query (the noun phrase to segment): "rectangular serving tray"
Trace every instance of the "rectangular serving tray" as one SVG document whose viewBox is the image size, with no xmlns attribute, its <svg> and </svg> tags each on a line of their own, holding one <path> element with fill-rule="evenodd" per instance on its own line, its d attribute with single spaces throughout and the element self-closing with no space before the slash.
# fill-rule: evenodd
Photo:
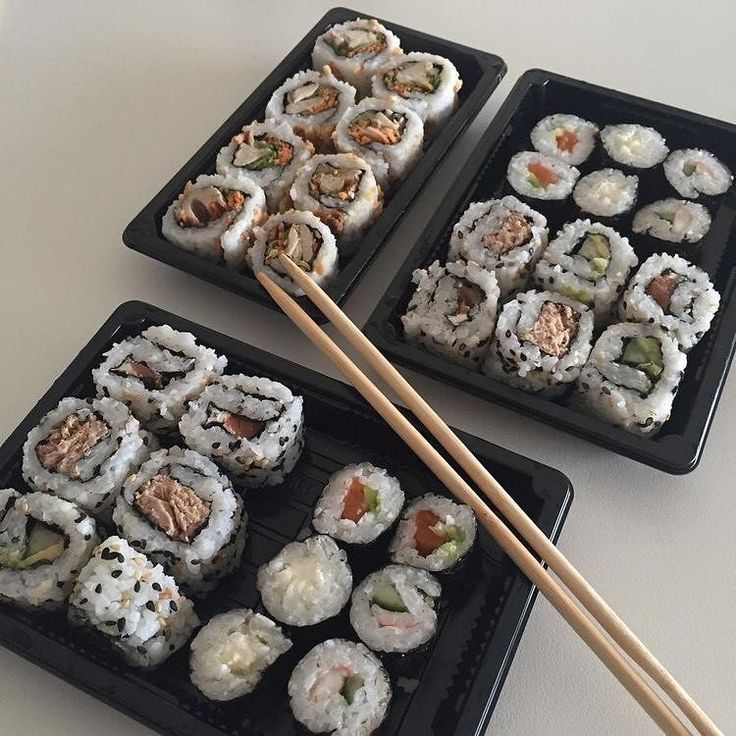
<svg viewBox="0 0 736 736">
<path fill-rule="evenodd" d="M 123 234 L 123 241 L 128 247 L 229 290 L 273 308 L 273 302 L 250 272 L 238 272 L 185 251 L 169 243 L 161 236 L 161 220 L 167 208 L 182 190 L 186 182 L 201 174 L 214 172 L 216 155 L 245 124 L 263 117 L 266 105 L 273 91 L 296 72 L 311 67 L 311 52 L 316 38 L 334 24 L 371 15 L 344 8 L 334 8 L 326 13 L 246 100 L 191 158 L 127 226 Z M 382 213 L 363 238 L 351 245 L 350 256 L 341 256 L 340 272 L 326 291 L 338 303 L 345 298 L 361 273 L 368 265 L 459 134 L 475 117 L 505 74 L 506 64 L 497 56 L 386 21 L 381 22 L 398 35 L 405 51 L 424 51 L 445 56 L 455 64 L 463 81 L 457 109 L 428 144 L 415 167 L 386 204 Z M 302 306 L 323 323 L 325 318 L 303 297 Z"/>
<path fill-rule="evenodd" d="M 713 217 L 712 229 L 699 244 L 677 245 L 630 233 L 632 213 L 612 225 L 629 238 L 641 262 L 655 252 L 677 253 L 703 268 L 710 276 L 721 295 L 721 306 L 710 331 L 688 356 L 688 365 L 669 420 L 655 437 L 636 436 L 583 413 L 571 406 L 569 394 L 554 401 L 503 385 L 483 375 L 452 364 L 404 342 L 400 319 L 413 292 L 411 273 L 437 259 L 444 262 L 452 229 L 469 203 L 514 193 L 506 180 L 506 168 L 513 153 L 531 149 L 529 135 L 536 122 L 547 115 L 560 112 L 576 114 L 600 125 L 632 121 L 657 128 L 666 138 L 670 149 L 699 146 L 713 151 L 736 171 L 736 126 L 713 119 L 542 70 L 529 70 L 520 78 L 447 193 L 441 209 L 432 218 L 396 274 L 365 327 L 365 333 L 387 354 L 402 364 L 491 401 L 501 403 L 626 456 L 674 475 L 692 471 L 698 464 L 733 355 L 736 338 L 736 301 L 733 297 L 736 259 L 736 186 L 722 197 L 705 201 Z M 548 218 L 551 238 L 564 223 L 584 216 L 570 200 L 562 203 L 526 200 Z M 667 183 L 660 167 L 640 172 L 640 204 L 677 194 Z M 607 165 L 599 148 L 580 168 L 582 175 Z"/>
</svg>

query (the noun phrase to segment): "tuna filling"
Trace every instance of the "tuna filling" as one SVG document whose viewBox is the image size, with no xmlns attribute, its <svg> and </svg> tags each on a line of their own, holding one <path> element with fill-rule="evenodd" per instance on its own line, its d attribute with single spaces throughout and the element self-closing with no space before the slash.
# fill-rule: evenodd
<svg viewBox="0 0 736 736">
<path fill-rule="evenodd" d="M 386 145 L 392 145 L 397 143 L 401 140 L 406 123 L 406 116 L 400 113 L 389 111 L 372 110 L 359 114 L 351 121 L 348 127 L 348 132 L 351 138 L 359 145 L 366 146 L 376 143 Z"/>
<path fill-rule="evenodd" d="M 233 157 L 233 166 L 241 167 L 251 171 L 260 171 L 269 167 L 277 167 L 282 168 L 289 164 L 293 157 L 293 146 L 275 136 L 267 134 L 256 137 L 253 136 L 252 129 L 247 134 L 243 132 L 235 136 L 231 141 L 236 147 Z"/>
<path fill-rule="evenodd" d="M 457 279 L 457 300 L 454 314 L 447 315 L 447 319 L 455 326 L 457 326 L 470 318 L 469 314 L 472 309 L 480 304 L 484 301 L 485 297 L 484 291 L 477 285 L 464 279 Z"/>
<path fill-rule="evenodd" d="M 319 84 L 315 82 L 308 82 L 303 85 L 287 92 L 283 102 L 285 113 L 291 115 L 300 115 L 304 116 L 313 115 L 338 107 L 338 93 L 335 87 L 327 84 Z"/>
<path fill-rule="evenodd" d="M 81 458 L 102 439 L 110 435 L 110 427 L 98 417 L 94 415 L 81 419 L 78 415 L 74 414 L 66 418 L 61 424 L 57 426 L 45 440 L 37 445 L 36 450 L 37 457 L 44 468 L 51 472 L 63 474 L 71 478 L 78 478 L 80 473 L 76 465 Z"/>
<path fill-rule="evenodd" d="M 560 358 L 566 354 L 577 333 L 580 314 L 567 305 L 547 301 L 544 303 L 540 311 L 538 319 L 530 330 L 520 336 L 522 340 L 532 343 L 545 353 Z"/>
<path fill-rule="evenodd" d="M 405 63 L 383 75 L 384 83 L 389 90 L 395 92 L 406 99 L 416 92 L 430 94 L 436 91 L 441 82 L 442 66 L 430 61 L 417 61 Z"/>
<path fill-rule="evenodd" d="M 237 414 L 220 408 L 212 404 L 208 408 L 208 420 L 203 426 L 204 429 L 209 429 L 215 427 L 219 427 L 223 429 L 231 435 L 239 439 L 244 439 L 251 440 L 258 436 L 265 429 L 266 423 L 265 421 L 256 420 L 241 414 Z"/>
<path fill-rule="evenodd" d="M 532 236 L 532 220 L 517 212 L 511 212 L 506 218 L 499 229 L 484 236 L 482 241 L 484 245 L 496 255 L 500 256 L 528 242 Z"/>
<path fill-rule="evenodd" d="M 307 272 L 312 271 L 314 261 L 318 255 L 322 244 L 322 237 L 319 232 L 302 223 L 288 225 L 281 222 L 269 232 L 269 239 L 265 256 L 265 264 L 279 271 L 284 272 L 278 260 L 279 256 L 283 253 L 290 257 L 301 269 Z"/>
<path fill-rule="evenodd" d="M 360 53 L 369 56 L 375 56 L 386 48 L 386 40 L 385 35 L 372 30 L 356 28 L 340 31 L 332 31 L 326 41 L 333 49 L 336 55 L 346 58 L 352 58 Z"/>
<path fill-rule="evenodd" d="M 192 182 L 187 182 L 182 197 L 176 203 L 174 214 L 179 227 L 189 227 L 202 228 L 219 219 L 227 213 L 233 216 L 242 210 L 246 200 L 246 195 L 240 191 L 221 189 L 215 186 L 196 187 Z"/>
<path fill-rule="evenodd" d="M 669 311 L 671 304 L 671 298 L 678 285 L 685 279 L 681 276 L 669 270 L 651 280 L 644 291 L 655 300 L 665 312 Z"/>
<path fill-rule="evenodd" d="M 111 369 L 111 372 L 118 376 L 135 378 L 141 381 L 144 387 L 149 390 L 160 390 L 166 387 L 173 380 L 183 378 L 193 367 L 195 362 L 193 358 L 185 360 L 181 370 L 156 370 L 150 367 L 146 362 L 133 360 L 129 358 L 116 368 Z"/>
<path fill-rule="evenodd" d="M 380 499 L 378 490 L 363 483 L 361 479 L 356 477 L 352 479 L 347 489 L 343 498 L 343 507 L 341 515 L 341 519 L 347 519 L 357 524 L 366 513 L 377 513 L 380 508 Z"/>
<path fill-rule="evenodd" d="M 327 207 L 344 207 L 355 199 L 364 172 L 358 168 L 344 168 L 340 169 L 328 164 L 320 164 L 312 175 L 309 185 L 309 190 L 312 197 L 318 200 Z"/>
</svg>

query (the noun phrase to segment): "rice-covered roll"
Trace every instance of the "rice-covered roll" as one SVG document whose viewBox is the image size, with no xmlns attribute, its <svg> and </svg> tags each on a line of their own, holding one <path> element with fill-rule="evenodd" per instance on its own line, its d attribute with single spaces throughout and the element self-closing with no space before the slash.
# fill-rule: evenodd
<svg viewBox="0 0 736 736">
<path fill-rule="evenodd" d="M 267 378 L 239 375 L 222 376 L 205 389 L 201 396 L 190 404 L 179 425 L 181 435 L 189 446 L 218 463 L 236 476 L 249 488 L 280 484 L 295 465 L 303 448 L 304 421 L 302 397 L 294 395 L 285 385 Z"/>
<path fill-rule="evenodd" d="M 578 389 L 582 398 L 582 405 L 588 412 L 628 431 L 640 434 L 655 434 L 670 416 L 673 400 L 688 360 L 674 337 L 656 324 L 623 323 L 609 326 L 597 340 L 586 364 L 578 379 Z"/>
<path fill-rule="evenodd" d="M 93 556 L 80 572 L 69 602 L 68 616 L 71 623 L 92 628 L 101 633 L 129 665 L 143 668 L 157 666 L 186 644 L 199 622 L 191 601 L 181 594 L 174 579 L 165 574 L 161 566 L 152 564 L 144 555 L 131 547 L 125 539 L 111 536 L 98 545 Z"/>
<path fill-rule="evenodd" d="M 352 573 L 347 561 L 347 556 L 329 536 L 318 535 L 287 544 L 274 558 L 259 568 L 257 576 L 257 587 L 265 607 L 269 614 L 279 621 L 294 626 L 306 626 L 315 624 L 337 615 L 349 600 L 352 588 Z"/>
<path fill-rule="evenodd" d="M 444 123 L 452 114 L 456 108 L 458 95 L 462 85 L 458 70 L 450 60 L 441 56 L 423 52 L 412 52 L 396 58 L 387 64 L 373 77 L 372 86 L 373 97 L 382 98 L 393 96 L 400 96 L 407 106 L 414 110 L 425 124 L 425 132 L 428 136 Z"/>
<path fill-rule="evenodd" d="M 291 648 L 292 643 L 272 620 L 249 609 L 236 609 L 215 616 L 199 631 L 191 644 L 190 669 L 192 682 L 208 700 L 229 701 L 252 692 L 258 685 L 266 669 Z"/>
<path fill-rule="evenodd" d="M 665 139 L 659 132 L 652 128 L 636 124 L 618 124 L 605 126 L 600 134 L 601 140 L 606 151 L 613 160 L 623 165 L 635 168 L 651 168 L 664 161 L 669 151 Z"/>
<path fill-rule="evenodd" d="M 370 95 L 372 77 L 396 57 L 403 54 L 398 37 L 375 19 L 356 18 L 358 19 L 335 25 L 317 38 L 312 53 L 312 65 L 316 70 L 328 65 L 335 75 L 355 87 L 360 96 Z"/>
<path fill-rule="evenodd" d="M 637 175 L 626 175 L 620 170 L 608 168 L 590 173 L 579 180 L 573 191 L 573 198 L 577 206 L 585 212 L 601 217 L 614 217 L 630 210 L 634 205 L 637 195 L 639 179 Z"/>
<path fill-rule="evenodd" d="M 507 179 L 510 185 L 522 196 L 545 200 L 559 200 L 566 199 L 570 194 L 580 174 L 578 169 L 550 156 L 539 153 L 526 151 L 515 154 L 511 159 L 507 171 Z"/>
<path fill-rule="evenodd" d="M 141 430 L 139 422 L 123 403 L 110 398 L 90 399 L 67 397 L 45 416 L 37 426 L 30 431 L 23 448 L 23 478 L 33 488 L 40 491 L 49 491 L 65 499 L 76 503 L 89 512 L 103 516 L 108 513 L 120 491 L 125 480 L 149 455 L 152 439 L 148 433 Z"/>
<path fill-rule="evenodd" d="M 365 160 L 352 153 L 313 156 L 300 170 L 291 189 L 291 196 L 295 209 L 313 212 L 327 225 L 341 242 L 350 242 L 361 236 L 381 213 L 383 205 L 383 196 L 370 166 Z"/>
<path fill-rule="evenodd" d="M 117 343 L 105 354 L 105 359 L 92 373 L 98 395 L 113 398 L 130 406 L 133 413 L 146 427 L 155 431 L 167 431 L 175 428 L 185 409 L 187 402 L 199 395 L 211 380 L 222 373 L 227 364 L 227 358 L 216 354 L 214 350 L 199 345 L 191 333 L 179 332 L 166 325 L 149 327 L 140 334 Z"/>
<path fill-rule="evenodd" d="M 595 124 L 574 115 L 564 114 L 554 114 L 545 117 L 536 124 L 531 133 L 531 141 L 535 149 L 541 153 L 558 159 L 567 164 L 577 166 L 583 163 L 594 150 L 598 128 Z"/>
<path fill-rule="evenodd" d="M 448 255 L 448 261 L 462 260 L 474 262 L 486 269 L 495 273 L 502 299 L 523 290 L 527 277 L 547 244 L 548 237 L 546 217 L 509 194 L 499 200 L 471 203 L 453 228 Z"/>
<path fill-rule="evenodd" d="M 217 157 L 216 165 L 217 173 L 239 182 L 243 180 L 251 181 L 264 190 L 268 211 L 273 212 L 280 211 L 288 206 L 289 190 L 299 168 L 314 152 L 313 145 L 298 136 L 287 122 L 277 122 L 272 119 L 264 122 L 253 122 L 246 126 L 232 138 L 229 144 L 221 149 Z"/>
<path fill-rule="evenodd" d="M 237 179 L 216 174 L 199 176 L 195 182 L 187 182 L 183 191 L 169 207 L 162 220 L 162 233 L 164 238 L 178 247 L 215 261 L 223 259 L 228 266 L 237 269 L 245 265 L 247 252 L 252 245 L 254 228 L 267 214 L 265 193 L 254 181 L 244 178 Z"/>
<path fill-rule="evenodd" d="M 272 215 L 256 232 L 256 242 L 251 252 L 253 273 L 264 272 L 284 289 L 295 296 L 302 296 L 304 293 L 286 273 L 278 257 L 283 253 L 287 255 L 316 283 L 324 287 L 339 273 L 339 255 L 335 237 L 331 230 L 313 212 L 289 210 L 281 214 Z"/>
<path fill-rule="evenodd" d="M 0 600 L 10 601 L 27 608 L 40 607 L 50 609 L 61 607 L 69 596 L 79 572 L 88 561 L 99 540 L 95 521 L 77 505 L 50 494 L 37 492 L 21 495 L 14 491 L 0 491 Z"/>
<path fill-rule="evenodd" d="M 391 558 L 393 562 L 436 572 L 449 570 L 468 554 L 475 540 L 477 531 L 476 517 L 470 507 L 453 501 L 448 498 L 434 494 L 427 494 L 418 498 L 409 505 L 403 515 L 390 546 Z"/>
<path fill-rule="evenodd" d="M 580 302 L 557 293 L 532 290 L 518 295 L 504 306 L 499 317 L 494 338 L 482 370 L 489 376 L 517 388 L 533 393 L 541 392 L 552 396 L 562 393 L 577 378 L 590 352 L 594 322 L 592 310 Z"/>
<path fill-rule="evenodd" d="M 113 520 L 120 535 L 128 540 L 132 546 L 145 552 L 153 562 L 158 564 L 192 595 L 201 596 L 210 591 L 219 579 L 229 574 L 239 565 L 245 543 L 247 515 L 241 497 L 234 492 L 230 481 L 211 461 L 194 451 L 175 447 L 155 452 L 139 471 L 127 480 L 113 512 Z"/>
<path fill-rule="evenodd" d="M 689 351 L 709 329 L 720 302 L 720 296 L 705 272 L 679 256 L 662 253 L 650 256 L 641 266 L 629 284 L 620 305 L 620 318 L 625 321 L 658 324 L 675 336 L 682 350 Z"/>
<path fill-rule="evenodd" d="M 287 79 L 272 95 L 266 107 L 265 116 L 279 122 L 288 122 L 296 134 L 312 143 L 318 151 L 328 152 L 332 150 L 332 137 L 338 121 L 347 109 L 355 103 L 356 90 L 351 84 L 341 81 L 334 75 L 329 66 L 325 66 L 318 70 L 302 71 Z"/>
<path fill-rule="evenodd" d="M 385 718 L 392 694 L 389 678 L 379 659 L 362 644 L 340 639 L 330 639 L 316 646 L 306 654 L 294 668 L 288 684 L 288 691 L 293 715 L 306 729 L 315 734 L 329 734 L 333 736 L 368 736 L 377 730 Z"/>
<path fill-rule="evenodd" d="M 665 161 L 663 167 L 666 178 L 682 197 L 697 199 L 700 194 L 715 196 L 725 193 L 730 187 L 733 180 L 733 176 L 729 168 L 711 153 L 701 149 L 683 149 L 672 152 Z"/>
<path fill-rule="evenodd" d="M 627 238 L 609 227 L 586 219 L 565 224 L 562 229 L 550 243 L 536 266 L 533 281 L 540 288 L 559 293 L 583 303 L 592 308 L 595 320 L 599 324 L 610 319 L 615 306 L 638 259 Z"/>
<path fill-rule="evenodd" d="M 414 111 L 395 97 L 381 99 L 369 97 L 347 110 L 338 123 L 335 134 L 335 144 L 338 151 L 356 153 L 369 164 L 379 185 L 385 190 L 395 186 L 408 174 L 421 154 L 424 136 L 424 124 Z"/>
<path fill-rule="evenodd" d="M 316 531 L 347 543 L 367 544 L 373 541 L 393 525 L 403 507 L 404 494 L 397 479 L 389 475 L 387 471 L 366 462 L 355 465 L 349 465 L 333 474 L 324 489 L 314 511 L 313 524 Z"/>
<path fill-rule="evenodd" d="M 403 653 L 413 650 L 429 641 L 437 631 L 437 614 L 436 609 L 441 593 L 441 585 L 434 576 L 424 570 L 402 565 L 389 565 L 367 577 L 357 586 L 352 595 L 350 613 L 350 622 L 360 639 L 374 651 Z"/>
<path fill-rule="evenodd" d="M 698 203 L 671 198 L 654 202 L 643 207 L 635 214 L 632 226 L 633 233 L 646 234 L 661 240 L 677 243 L 687 242 L 694 243 L 700 241 L 709 231 L 711 224 L 711 217 L 707 208 Z"/>
</svg>

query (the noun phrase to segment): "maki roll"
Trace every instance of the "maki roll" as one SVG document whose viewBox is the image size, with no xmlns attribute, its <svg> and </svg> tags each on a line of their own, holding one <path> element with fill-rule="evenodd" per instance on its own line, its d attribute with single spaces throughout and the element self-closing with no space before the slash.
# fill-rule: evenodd
<svg viewBox="0 0 736 736">
<path fill-rule="evenodd" d="M 263 122 L 253 122 L 243 128 L 241 132 L 234 136 L 229 144 L 220 150 L 216 164 L 217 173 L 232 180 L 239 181 L 251 181 L 264 190 L 268 211 L 275 212 L 287 208 L 289 199 L 289 189 L 299 168 L 315 152 L 312 144 L 296 135 L 288 123 L 267 120 Z"/>
<path fill-rule="evenodd" d="M 248 488 L 280 484 L 295 465 L 303 448 L 304 417 L 302 396 L 295 396 L 284 384 L 261 377 L 252 377 L 239 374 L 223 376 L 207 387 L 199 398 L 191 403 L 179 426 L 182 436 L 191 448 L 212 459 L 237 476 Z"/>
<path fill-rule="evenodd" d="M 278 258 L 283 253 L 287 255 L 316 283 L 325 287 L 339 271 L 338 251 L 335 237 L 327 225 L 311 212 L 290 210 L 282 214 L 272 215 L 256 232 L 256 242 L 251 252 L 253 273 L 264 272 L 288 292 L 301 297 L 304 293 L 285 272 Z"/>
<path fill-rule="evenodd" d="M 252 692 L 258 685 L 266 669 L 291 648 L 292 643 L 272 620 L 249 609 L 236 609 L 215 616 L 199 631 L 191 644 L 190 669 L 192 682 L 208 699 L 216 701 L 229 701 Z"/>
<path fill-rule="evenodd" d="M 323 66 L 320 71 L 316 70 L 301 71 L 285 81 L 272 95 L 266 107 L 265 116 L 277 122 L 288 122 L 296 134 L 312 143 L 318 151 L 329 152 L 332 148 L 332 137 L 338 121 L 349 107 L 355 103 L 356 91 L 352 85 L 339 80 L 332 72 L 329 66 Z"/>
<path fill-rule="evenodd" d="M 456 109 L 458 93 L 463 85 L 457 69 L 451 61 L 441 56 L 422 52 L 412 52 L 396 58 L 387 64 L 372 78 L 372 97 L 381 98 L 396 96 L 402 98 L 406 105 L 415 111 L 425 125 L 425 132 L 429 135 L 442 125 Z"/>
<path fill-rule="evenodd" d="M 77 505 L 52 495 L 38 492 L 21 495 L 14 491 L 7 489 L 0 492 L 0 523 L 0 600 L 11 601 L 23 607 L 52 609 L 61 607 L 69 596 L 79 572 L 88 561 L 99 540 L 95 521 Z"/>
<path fill-rule="evenodd" d="M 383 196 L 369 164 L 363 159 L 351 152 L 328 155 L 315 155 L 300 170 L 291 189 L 291 196 L 295 208 L 312 212 L 327 225 L 341 242 L 350 242 L 361 236 L 381 213 Z"/>
<path fill-rule="evenodd" d="M 405 511 L 390 547 L 391 558 L 393 562 L 435 572 L 449 570 L 467 555 L 475 540 L 477 529 L 475 516 L 471 508 L 435 494 L 427 494 L 412 502 Z"/>
<path fill-rule="evenodd" d="M 499 200 L 471 203 L 453 228 L 447 260 L 454 261 L 459 260 L 472 261 L 484 268 L 495 273 L 502 299 L 515 294 L 524 288 L 528 275 L 547 244 L 548 236 L 546 218 L 514 197 L 509 195 Z"/>
<path fill-rule="evenodd" d="M 397 479 L 389 475 L 387 471 L 366 462 L 356 465 L 350 465 L 338 471 L 331 476 L 315 508 L 313 524 L 316 531 L 347 543 L 367 544 L 373 541 L 393 525 L 403 507 L 404 495 Z"/>
<path fill-rule="evenodd" d="M 245 265 L 247 252 L 253 243 L 252 229 L 266 217 L 266 201 L 264 192 L 254 181 L 244 178 L 235 179 L 216 174 L 199 176 L 195 182 L 188 182 L 176 201 L 171 204 L 162 220 L 162 235 L 169 242 L 183 249 L 215 261 L 223 259 L 228 267 L 238 269 Z"/>
<path fill-rule="evenodd" d="M 601 323 L 610 320 L 615 305 L 628 280 L 631 270 L 638 264 L 638 259 L 628 239 L 609 227 L 585 219 L 566 224 L 546 249 L 536 267 L 533 280 L 539 288 L 553 291 L 580 302 L 592 308 L 596 322 Z"/>
<path fill-rule="evenodd" d="M 669 151 L 664 137 L 655 129 L 636 124 L 618 124 L 606 126 L 600 134 L 601 140 L 606 151 L 613 160 L 623 165 L 635 168 L 651 168 L 664 161 Z"/>
<path fill-rule="evenodd" d="M 692 243 L 700 241 L 709 231 L 711 224 L 711 217 L 707 209 L 703 205 L 693 202 L 673 198 L 669 198 L 646 205 L 635 214 L 632 226 L 633 233 L 646 234 L 661 240 L 677 243 L 688 242 Z"/>
<path fill-rule="evenodd" d="M 593 328 L 593 313 L 587 306 L 568 297 L 547 291 L 527 291 L 506 304 L 499 317 L 494 338 L 482 370 L 489 376 L 507 384 L 532 393 L 542 392 L 551 396 L 562 393 L 576 379 L 590 352 Z"/>
<path fill-rule="evenodd" d="M 586 411 L 628 431 L 639 434 L 655 434 L 670 416 L 673 400 L 688 360 L 679 348 L 676 339 L 657 325 L 627 323 L 609 326 L 598 339 L 578 380 L 578 385 L 583 407 Z"/>
<path fill-rule="evenodd" d="M 620 306 L 621 319 L 631 322 L 656 323 L 671 333 L 677 340 L 681 349 L 687 352 L 696 344 L 709 329 L 713 318 L 719 307 L 720 297 L 706 273 L 680 256 L 661 253 L 650 256 L 641 266 L 628 286 Z"/>
<path fill-rule="evenodd" d="M 371 97 L 348 109 L 338 123 L 335 134 L 335 144 L 338 151 L 356 153 L 369 164 L 378 183 L 384 191 L 398 184 L 411 170 L 422 152 L 424 133 L 424 124 L 415 112 L 396 98 L 381 99 Z"/>
<path fill-rule="evenodd" d="M 566 199 L 570 194 L 580 174 L 578 169 L 550 156 L 539 153 L 525 151 L 516 154 L 511 158 L 507 172 L 507 178 L 510 185 L 522 196 L 545 200 L 559 200 Z"/>
<path fill-rule="evenodd" d="M 316 646 L 307 653 L 294 668 L 288 684 L 288 691 L 293 715 L 306 729 L 315 734 L 329 734 L 333 736 L 368 736 L 377 730 L 385 718 L 392 694 L 389 678 L 379 659 L 362 644 L 340 639 L 330 639 Z"/>
<path fill-rule="evenodd" d="M 406 340 L 452 362 L 477 370 L 486 352 L 495 324 L 500 293 L 495 274 L 473 262 L 455 261 L 442 266 L 436 261 L 427 268 L 415 270 L 412 278 L 417 287 L 409 303 L 406 314 L 401 317 Z"/>
<path fill-rule="evenodd" d="M 220 473 L 213 463 L 195 451 L 174 448 L 155 452 L 136 474 L 127 480 L 113 512 L 113 519 L 119 535 L 127 539 L 132 547 L 144 551 L 153 562 L 158 564 L 192 595 L 202 596 L 211 590 L 219 579 L 229 574 L 239 565 L 245 543 L 247 517 L 242 499 L 233 490 L 229 479 Z"/>
<path fill-rule="evenodd" d="M 349 600 L 352 588 L 352 573 L 347 561 L 347 556 L 330 537 L 319 535 L 287 544 L 273 559 L 259 568 L 257 576 L 257 587 L 265 607 L 269 614 L 279 621 L 294 626 L 306 626 L 315 624 L 337 615 Z"/>
<path fill-rule="evenodd" d="M 401 565 L 389 565 L 368 576 L 353 592 L 350 613 L 350 622 L 360 639 L 374 651 L 403 653 L 413 650 L 429 641 L 437 631 L 437 614 L 436 609 L 441 593 L 441 585 L 434 576 L 424 570 Z"/>
<path fill-rule="evenodd" d="M 403 54 L 398 37 L 375 19 L 358 18 L 354 20 L 335 25 L 317 38 L 312 53 L 312 65 L 316 70 L 328 65 L 336 76 L 354 86 L 361 97 L 370 94 L 372 77 L 394 58 Z"/>
<path fill-rule="evenodd" d="M 593 123 L 574 115 L 562 114 L 554 114 L 545 117 L 536 124 L 531 133 L 531 140 L 535 149 L 541 153 L 550 156 L 570 165 L 577 166 L 586 161 L 594 149 L 598 127 Z"/>
<path fill-rule="evenodd" d="M 676 150 L 668 156 L 663 165 L 666 178 L 682 197 L 697 199 L 701 193 L 708 196 L 716 196 L 725 193 L 730 187 L 733 180 L 733 176 L 729 168 L 711 153 L 700 149 Z"/>
<path fill-rule="evenodd" d="M 638 187 L 638 177 L 634 175 L 626 175 L 619 170 L 610 168 L 593 172 L 581 178 L 576 185 L 573 192 L 573 198 L 577 206 L 585 212 L 601 217 L 613 217 L 621 214 L 631 209 L 636 199 Z"/>
<path fill-rule="evenodd" d="M 187 402 L 199 395 L 211 380 L 222 373 L 228 360 L 216 354 L 214 350 L 198 345 L 193 334 L 175 331 L 167 325 L 149 327 L 139 335 L 115 344 L 105 355 L 105 360 L 91 372 L 99 395 L 116 399 L 130 406 L 133 413 L 146 427 L 155 431 L 168 431 L 174 429 L 185 410 Z"/>
<path fill-rule="evenodd" d="M 140 424 L 123 403 L 109 398 L 89 399 L 66 397 L 30 431 L 23 448 L 23 478 L 33 488 L 40 491 L 48 491 L 77 504 L 89 512 L 103 516 L 108 513 L 121 489 L 124 481 L 148 456 L 152 439 L 148 433 L 140 429 Z"/>
<path fill-rule="evenodd" d="M 128 664 L 138 667 L 151 667 L 161 664 L 188 641 L 199 622 L 190 600 L 181 595 L 174 579 L 166 575 L 160 565 L 154 565 L 142 554 L 131 547 L 126 540 L 112 535 L 97 546 L 92 557 L 80 573 L 69 602 L 68 616 L 71 624 L 90 627 L 101 633 Z"/>
</svg>

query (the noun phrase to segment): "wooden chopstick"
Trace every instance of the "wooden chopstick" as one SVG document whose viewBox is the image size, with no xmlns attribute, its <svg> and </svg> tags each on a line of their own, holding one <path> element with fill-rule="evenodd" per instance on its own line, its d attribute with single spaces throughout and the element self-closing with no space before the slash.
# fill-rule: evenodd
<svg viewBox="0 0 736 736">
<path fill-rule="evenodd" d="M 525 575 L 530 579 L 603 663 L 634 697 L 666 735 L 686 736 L 690 731 L 658 696 L 615 646 L 593 623 L 515 535 L 428 441 L 331 339 L 282 288 L 261 271 L 257 277 L 281 308 L 318 349 L 325 354 L 397 434 L 457 498 L 471 507 L 482 525 Z"/>
<path fill-rule="evenodd" d="M 398 396 L 439 442 L 452 458 L 465 470 L 478 487 L 547 564 L 590 614 L 622 649 L 659 685 L 703 736 L 723 736 L 717 726 L 566 557 L 538 528 L 533 521 L 468 449 L 441 418 L 323 290 L 286 256 L 281 254 L 280 261 L 291 278 L 360 354 L 380 377 Z"/>
</svg>

